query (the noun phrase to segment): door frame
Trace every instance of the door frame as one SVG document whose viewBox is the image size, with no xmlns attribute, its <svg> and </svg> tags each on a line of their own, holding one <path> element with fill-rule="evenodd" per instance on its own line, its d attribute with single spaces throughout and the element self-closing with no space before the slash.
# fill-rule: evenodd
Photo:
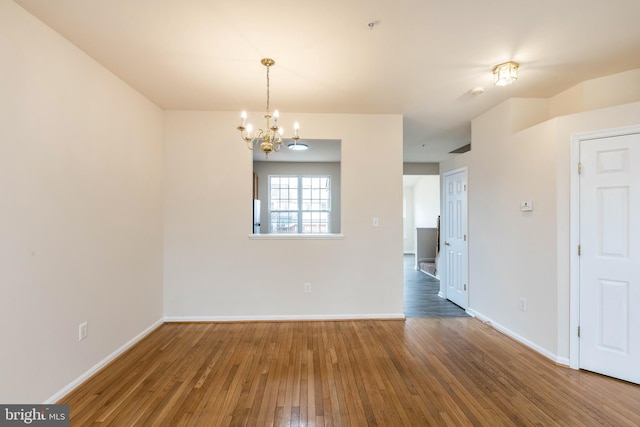
<svg viewBox="0 0 640 427">
<path fill-rule="evenodd" d="M 569 366 L 574 369 L 580 369 L 580 343 L 578 335 L 578 330 L 580 318 L 580 266 L 578 252 L 578 246 L 580 242 L 580 184 L 578 166 L 580 159 L 580 146 L 583 141 L 635 134 L 640 133 L 640 125 L 635 125 L 596 131 L 573 134 L 571 138 L 570 192 L 570 276 L 569 337 Z"/>
<path fill-rule="evenodd" d="M 458 168 L 448 171 L 441 174 L 440 184 L 441 202 L 441 236 L 446 235 L 446 220 L 443 220 L 447 217 L 446 194 L 445 188 L 447 177 L 458 173 L 465 172 L 467 190 L 465 191 L 466 203 L 466 208 L 465 217 L 466 221 L 465 228 L 467 236 L 466 249 L 466 275 L 465 280 L 467 285 L 466 302 L 465 312 L 469 310 L 469 304 L 471 287 L 469 281 L 469 202 L 468 198 L 469 190 L 469 181 L 468 166 Z M 447 281 L 446 274 L 447 270 L 446 259 L 444 255 L 444 238 L 440 237 L 440 242 L 439 253 L 443 255 L 441 263 L 443 267 L 440 277 L 440 289 L 439 296 L 446 299 L 447 295 L 446 285 Z"/>
</svg>

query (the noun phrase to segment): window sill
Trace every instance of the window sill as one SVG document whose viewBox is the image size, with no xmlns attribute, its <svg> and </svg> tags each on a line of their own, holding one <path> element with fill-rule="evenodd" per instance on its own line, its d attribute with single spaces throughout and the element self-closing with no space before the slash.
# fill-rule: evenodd
<svg viewBox="0 0 640 427">
<path fill-rule="evenodd" d="M 248 239 L 255 240 L 340 240 L 344 239 L 344 235 L 341 233 L 332 233 L 328 234 L 250 234 Z"/>
</svg>

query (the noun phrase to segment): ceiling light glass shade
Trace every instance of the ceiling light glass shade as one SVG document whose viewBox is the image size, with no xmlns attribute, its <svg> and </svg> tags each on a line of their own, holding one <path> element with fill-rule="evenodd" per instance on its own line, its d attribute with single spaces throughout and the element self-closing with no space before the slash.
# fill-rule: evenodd
<svg viewBox="0 0 640 427">
<path fill-rule="evenodd" d="M 496 66 L 493 71 L 495 80 L 495 84 L 498 86 L 503 86 L 508 85 L 513 83 L 517 80 L 518 76 L 518 70 L 519 64 L 509 61 Z"/>
<path fill-rule="evenodd" d="M 270 152 L 278 152 L 283 144 L 282 138 L 283 132 L 283 128 L 278 126 L 279 114 L 278 110 L 274 110 L 273 115 L 270 111 L 270 86 L 269 73 L 270 67 L 274 65 L 275 61 L 269 58 L 263 58 L 260 63 L 266 67 L 266 87 L 267 91 L 266 98 L 266 112 L 264 115 L 266 126 L 257 130 L 254 135 L 252 125 L 246 123 L 247 115 L 245 111 L 242 112 L 240 124 L 237 128 L 240 132 L 242 139 L 247 143 L 247 147 L 251 150 L 258 148 L 264 153 L 267 159 Z M 294 126 L 294 135 L 292 138 L 296 143 L 299 139 L 299 126 L 297 121 Z"/>
<path fill-rule="evenodd" d="M 309 148 L 307 144 L 295 142 L 296 143 L 292 143 L 288 144 L 288 149 L 295 151 L 304 151 L 308 149 Z"/>
</svg>

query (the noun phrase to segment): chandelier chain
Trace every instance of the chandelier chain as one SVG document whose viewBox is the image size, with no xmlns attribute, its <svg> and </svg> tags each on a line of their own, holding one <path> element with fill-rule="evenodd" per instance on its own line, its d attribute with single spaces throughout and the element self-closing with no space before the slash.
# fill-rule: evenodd
<svg viewBox="0 0 640 427">
<path fill-rule="evenodd" d="M 270 85 L 269 72 L 270 68 L 271 67 L 267 66 L 266 81 L 267 79 L 267 96 L 266 111 L 268 115 L 270 111 Z"/>
</svg>

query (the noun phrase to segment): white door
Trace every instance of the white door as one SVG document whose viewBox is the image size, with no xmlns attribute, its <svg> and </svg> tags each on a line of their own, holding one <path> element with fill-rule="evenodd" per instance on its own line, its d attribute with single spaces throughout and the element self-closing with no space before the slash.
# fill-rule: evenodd
<svg viewBox="0 0 640 427">
<path fill-rule="evenodd" d="M 580 337 L 580 368 L 640 384 L 640 134 L 633 134 L 581 141 L 580 146 L 580 259 L 579 297 Z"/>
<path fill-rule="evenodd" d="M 445 282 L 446 298 L 463 308 L 468 309 L 467 254 L 467 173 L 466 170 L 445 175 L 444 191 L 445 215 L 443 230 L 443 250 L 445 266 L 445 271 L 442 275 Z"/>
</svg>

